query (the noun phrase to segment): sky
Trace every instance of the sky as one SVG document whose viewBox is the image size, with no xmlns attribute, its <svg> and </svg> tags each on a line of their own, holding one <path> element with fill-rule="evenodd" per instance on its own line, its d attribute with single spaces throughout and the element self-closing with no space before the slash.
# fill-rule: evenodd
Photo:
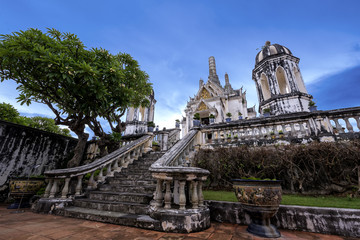
<svg viewBox="0 0 360 240">
<path fill-rule="evenodd" d="M 247 92 L 248 107 L 259 104 L 252 76 L 256 55 L 266 41 L 283 45 L 290 49 L 295 57 L 300 58 L 300 69 L 308 91 L 313 96 L 319 110 L 360 106 L 360 16 L 358 12 L 360 1 L 356 0 L 335 1 L 331 0 L 274 0 L 270 1 L 254 0 L 250 1 L 230 0 L 223 1 L 207 0 L 126 0 L 105 0 L 101 1 L 59 0 L 46 1 L 36 0 L 13 0 L 1 2 L 0 27 L 0 35 L 31 28 L 37 28 L 45 32 L 47 28 L 55 28 L 62 32 L 70 32 L 76 34 L 88 48 L 99 47 L 109 50 L 113 54 L 120 52 L 128 53 L 139 62 L 141 69 L 147 72 L 153 85 L 157 102 L 155 108 L 155 123 L 161 127 L 174 128 L 175 119 L 180 119 L 187 102 L 198 90 L 200 77 L 207 82 L 208 72 L 208 57 L 214 56 L 220 81 L 224 85 L 224 76 L 227 72 L 233 89 L 243 87 Z M 18 95 L 15 82 L 8 80 L 0 84 L 0 102 L 10 103 L 17 108 L 22 115 L 29 116 L 37 115 L 54 117 L 50 109 L 40 104 L 21 105 L 15 100 Z"/>
</svg>

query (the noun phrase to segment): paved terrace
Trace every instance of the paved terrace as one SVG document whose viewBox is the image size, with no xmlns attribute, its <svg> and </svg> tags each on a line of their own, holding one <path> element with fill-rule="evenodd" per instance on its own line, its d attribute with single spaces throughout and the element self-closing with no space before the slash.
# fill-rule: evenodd
<svg viewBox="0 0 360 240">
<path fill-rule="evenodd" d="M 210 228 L 202 232 L 186 234 L 167 233 L 141 229 L 123 226 L 63 217 L 58 216 L 37 214 L 33 213 L 28 209 L 21 213 L 14 213 L 14 209 L 6 209 L 7 205 L 0 204 L 0 240 L 25 240 L 29 239 L 40 240 L 58 239 L 65 240 L 69 239 L 74 240 L 78 239 L 85 240 L 99 240 L 103 239 L 110 240 L 114 240 L 118 239 L 125 240 L 135 239 L 140 240 L 150 239 L 163 240 L 190 240 L 211 239 L 231 240 L 240 239 L 245 240 L 267 239 L 253 236 L 246 231 L 247 226 L 223 223 L 217 223 L 213 222 Z M 343 239 L 352 240 L 356 238 L 345 238 L 337 236 L 313 233 L 284 230 L 280 230 L 282 237 L 278 240 L 287 239 L 328 240 L 339 240 Z"/>
</svg>

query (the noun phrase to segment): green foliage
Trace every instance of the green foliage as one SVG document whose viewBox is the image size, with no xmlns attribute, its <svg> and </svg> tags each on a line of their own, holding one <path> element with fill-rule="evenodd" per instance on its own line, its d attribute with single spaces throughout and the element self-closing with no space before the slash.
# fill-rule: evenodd
<svg viewBox="0 0 360 240">
<path fill-rule="evenodd" d="M 238 115 L 238 116 L 242 116 L 242 114 L 239 110 Z"/>
<path fill-rule="evenodd" d="M 308 102 L 310 103 L 308 104 L 310 108 L 311 107 L 316 105 L 315 102 L 313 102 L 312 100 Z"/>
<path fill-rule="evenodd" d="M 120 142 L 122 138 L 122 137 L 121 133 L 113 132 L 109 134 L 110 139 L 115 142 Z"/>
<path fill-rule="evenodd" d="M 193 119 L 198 120 L 200 120 L 200 114 L 199 113 L 195 113 Z"/>
<path fill-rule="evenodd" d="M 229 118 L 233 117 L 231 116 L 233 115 L 229 112 L 225 115 Z"/>
<path fill-rule="evenodd" d="M 314 206 L 315 207 L 326 207 L 345 208 L 360 209 L 360 198 L 351 198 L 351 200 L 347 197 L 323 196 L 306 196 L 298 195 L 282 194 L 282 200 L 281 204 L 286 205 Z M 238 201 L 233 191 L 216 191 L 204 190 L 203 195 L 205 200 L 225 201 L 232 202 L 238 202 Z"/>
<path fill-rule="evenodd" d="M 53 119 L 44 117 L 37 116 L 33 117 L 28 117 L 20 116 L 17 110 L 10 104 L 9 104 L 4 103 L 0 104 L 0 120 L 2 120 L 22 125 L 30 127 L 49 132 L 59 134 L 66 136 L 71 137 L 70 130 L 66 128 L 60 128 L 59 126 L 55 125 L 55 121 Z"/>
<path fill-rule="evenodd" d="M 212 113 L 211 115 L 210 113 L 209 118 L 213 118 L 214 120 L 215 117 Z"/>
<path fill-rule="evenodd" d="M 209 187 L 216 189 L 222 189 L 231 188 L 233 179 L 254 177 L 255 178 L 265 179 L 265 178 L 282 180 L 283 190 L 295 193 L 318 194 L 327 194 L 349 192 L 353 193 L 354 186 L 358 185 L 358 178 L 356 169 L 360 164 L 360 141 L 353 141 L 343 143 L 320 143 L 314 142 L 307 145 L 286 145 L 266 147 L 267 146 L 255 147 L 244 145 L 232 148 L 202 149 L 197 153 L 194 159 L 194 166 L 206 169 L 210 171 L 209 182 Z"/>
<path fill-rule="evenodd" d="M 176 119 L 175 122 L 180 123 L 180 120 L 178 119 Z"/>
<path fill-rule="evenodd" d="M 10 122 L 17 123 L 17 121 L 20 116 L 19 112 L 10 104 L 4 102 L 0 104 L 0 120 L 2 120 Z"/>
<path fill-rule="evenodd" d="M 80 159 L 84 148 L 83 142 L 87 140 L 88 135 L 84 131 L 86 123 L 100 139 L 108 137 L 99 122 L 99 118 L 105 119 L 109 124 L 112 132 L 122 132 L 121 118 L 128 107 L 146 106 L 150 103 L 146 96 L 152 95 L 152 87 L 148 80 L 148 75 L 141 70 L 136 60 L 126 53 L 110 54 L 107 50 L 95 48 L 87 49 L 76 35 L 69 33 L 62 33 L 54 29 L 50 29 L 45 33 L 37 29 L 30 29 L 5 35 L 0 35 L 0 75 L 1 81 L 8 80 L 14 80 L 18 85 L 19 97 L 17 98 L 20 103 L 29 105 L 32 101 L 45 104 L 55 113 L 55 124 L 66 125 L 80 137 L 74 158 L 74 165 Z"/>
<path fill-rule="evenodd" d="M 155 141 L 152 141 L 152 146 L 159 146 L 159 143 Z"/>
<path fill-rule="evenodd" d="M 151 121 L 150 120 L 147 124 L 148 127 L 155 127 L 155 123 Z"/>
<path fill-rule="evenodd" d="M 271 111 L 271 109 L 269 108 L 265 108 L 263 111 L 263 113 L 270 113 Z"/>
</svg>

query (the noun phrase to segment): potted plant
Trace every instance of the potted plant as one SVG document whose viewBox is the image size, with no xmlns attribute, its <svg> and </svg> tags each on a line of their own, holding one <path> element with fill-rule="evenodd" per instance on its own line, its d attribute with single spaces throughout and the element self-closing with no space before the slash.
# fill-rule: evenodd
<svg viewBox="0 0 360 240">
<path fill-rule="evenodd" d="M 269 117 L 270 115 L 271 109 L 270 108 L 267 108 L 263 109 L 263 116 L 265 117 Z"/>
<path fill-rule="evenodd" d="M 270 218 L 275 215 L 279 208 L 280 203 L 282 198 L 282 194 L 281 181 L 277 180 L 266 179 L 262 180 L 258 179 L 233 179 L 233 187 L 237 198 L 244 210 L 251 218 L 251 222 L 247 229 L 247 231 L 253 234 L 263 237 L 272 238 L 276 238 L 281 236 L 279 231 L 270 222 Z"/>
<path fill-rule="evenodd" d="M 229 111 L 226 115 L 227 116 L 226 121 L 227 122 L 231 122 L 231 119 L 232 115 Z"/>
<path fill-rule="evenodd" d="M 180 127 L 180 121 L 181 120 L 177 119 L 175 121 L 175 127 L 178 128 Z"/>
<path fill-rule="evenodd" d="M 312 112 L 317 111 L 317 107 L 315 103 L 314 101 L 313 103 L 312 99 L 309 103 L 309 108 L 310 112 Z"/>
<path fill-rule="evenodd" d="M 193 126 L 195 127 L 199 127 L 200 125 L 200 114 L 199 113 L 195 113 L 193 117 Z"/>
<path fill-rule="evenodd" d="M 227 134 L 227 142 L 229 142 L 230 144 L 231 140 L 231 134 Z"/>
<path fill-rule="evenodd" d="M 155 151 L 160 151 L 161 149 L 159 143 L 155 141 L 153 141 L 152 144 L 152 150 Z"/>
<path fill-rule="evenodd" d="M 210 124 L 213 124 L 215 119 L 215 116 L 212 114 L 210 114 L 209 117 Z"/>
<path fill-rule="evenodd" d="M 238 119 L 241 120 L 243 119 L 242 114 L 239 110 L 238 115 Z"/>
<path fill-rule="evenodd" d="M 155 125 L 155 123 L 151 121 L 150 120 L 147 124 L 148 128 L 148 132 L 153 132 Z"/>
<path fill-rule="evenodd" d="M 272 130 L 270 133 L 272 139 L 276 138 L 275 137 L 275 134 Z"/>
<path fill-rule="evenodd" d="M 278 131 L 280 138 L 283 138 L 284 136 L 284 134 L 282 130 L 280 130 Z"/>
</svg>

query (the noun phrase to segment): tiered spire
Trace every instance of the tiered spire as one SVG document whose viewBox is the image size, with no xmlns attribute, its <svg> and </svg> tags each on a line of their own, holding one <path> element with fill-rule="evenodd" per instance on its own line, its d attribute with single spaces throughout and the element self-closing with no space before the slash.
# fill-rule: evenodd
<svg viewBox="0 0 360 240">
<path fill-rule="evenodd" d="M 212 55 L 210 58 L 209 56 L 209 74 L 208 81 L 212 81 L 214 83 L 219 84 L 217 85 L 221 86 L 218 75 L 217 76 L 216 69 L 215 59 Z"/>
</svg>

